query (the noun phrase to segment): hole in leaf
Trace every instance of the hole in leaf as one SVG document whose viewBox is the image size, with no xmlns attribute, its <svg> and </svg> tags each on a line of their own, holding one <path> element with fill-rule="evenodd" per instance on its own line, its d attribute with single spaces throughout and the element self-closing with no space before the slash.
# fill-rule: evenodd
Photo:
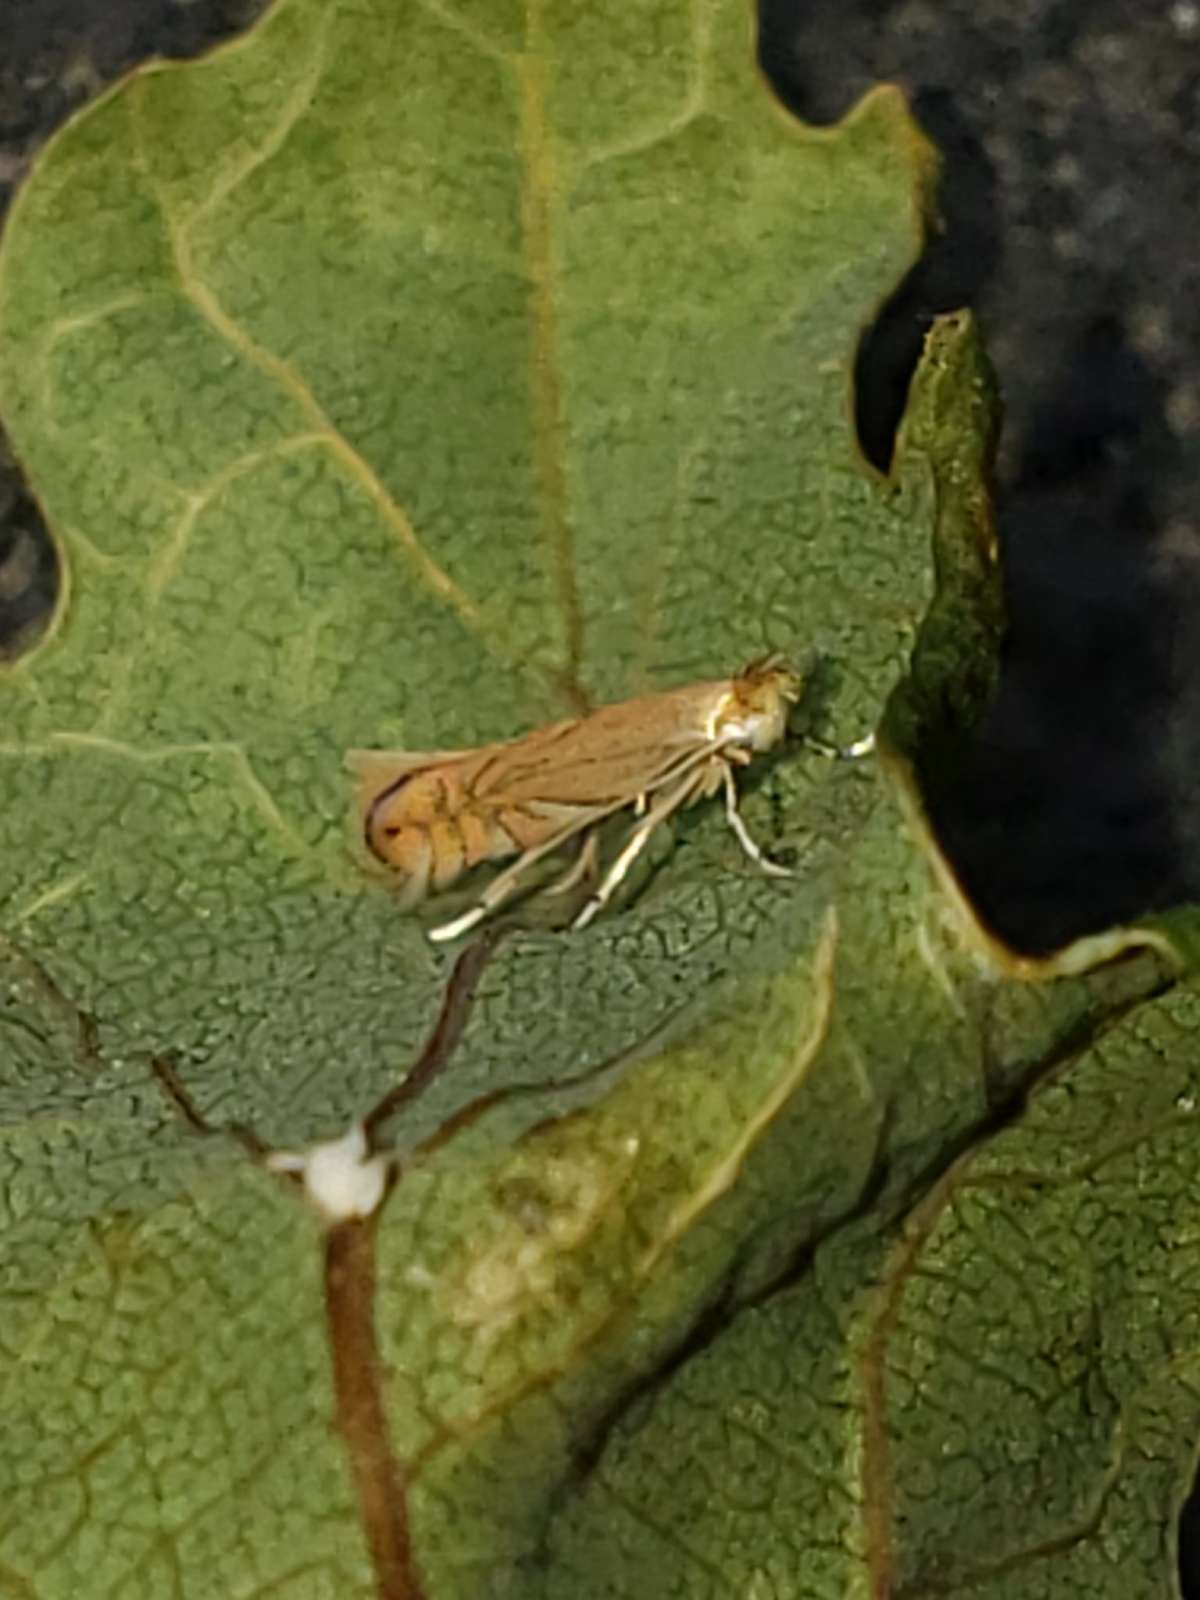
<svg viewBox="0 0 1200 1600">
<path fill-rule="evenodd" d="M 868 460 L 882 472 L 888 470 L 909 387 L 930 324 L 937 315 L 976 303 L 994 270 L 1000 255 L 994 173 L 982 150 L 948 95 L 933 91 L 916 94 L 913 113 L 942 155 L 942 166 L 923 254 L 862 336 L 855 365 L 855 418 L 860 445 Z"/>
<path fill-rule="evenodd" d="M 928 9 L 876 0 L 852 8 L 832 0 L 761 0 L 760 60 L 780 99 L 805 120 L 830 123 L 879 80 L 904 84 L 944 159 L 940 212 L 948 225 L 863 339 L 857 371 L 857 419 L 865 455 L 886 466 L 923 317 L 950 302 L 979 303 L 1001 372 L 1009 418 L 1000 461 L 1003 553 L 1011 626 L 996 703 L 964 747 L 955 729 L 928 756 L 926 777 L 940 830 L 983 912 L 1000 933 L 1027 950 L 1047 949 L 1078 933 L 1195 895 L 1200 878 L 1200 822 L 1193 821 L 1200 719 L 1188 704 L 1197 647 L 1187 614 L 1200 602 L 1194 476 L 1183 445 L 1195 438 L 1186 294 L 1186 151 L 1161 132 L 1141 134 L 1144 107 L 1124 81 L 1141 61 L 1163 59 L 1160 36 L 1142 32 L 1106 73 L 1123 115 L 1109 125 L 1095 122 L 1096 69 L 1079 56 L 1082 16 L 1060 6 L 1032 20 L 1019 50 L 999 13 L 955 32 Z M 1052 62 L 1061 85 L 1050 116 L 1034 81 Z M 1123 198 L 1120 227 L 1085 195 L 1102 188 Z M 1140 345 L 1166 383 L 1153 383 L 1134 346 Z M 1175 433 L 1168 426 L 1167 389 L 1172 388 Z M 1165 168 L 1174 147 L 1178 177 Z"/>
<path fill-rule="evenodd" d="M 823 126 L 837 121 L 872 86 L 895 76 L 895 64 L 880 59 L 880 43 L 888 37 L 886 18 L 895 0 L 863 0 L 858 6 L 848 6 L 840 0 L 808 0 L 802 7 L 793 0 L 759 0 L 758 49 L 760 66 L 783 103 L 803 121 Z"/>
<path fill-rule="evenodd" d="M 1164 756 L 1162 708 L 1168 702 L 1173 669 L 1171 616 L 1179 609 L 1148 553 L 1161 521 L 1151 488 L 1172 448 L 1160 386 L 1133 350 L 1120 324 L 1104 317 L 1083 330 L 1071 358 L 1034 403 L 1026 436 L 1014 442 L 1015 478 L 1000 506 L 1009 627 L 995 700 L 980 724 L 949 757 L 944 745 L 924 777 L 938 832 L 984 918 L 1007 940 L 1024 951 L 1047 951 L 1084 933 L 1129 920 L 1187 896 Z"/>
<path fill-rule="evenodd" d="M 174 4 L 130 7 L 126 53 L 130 59 L 142 59 L 158 55 L 174 58 L 183 58 L 201 54 L 230 37 L 249 28 L 267 8 L 268 0 L 205 0 L 204 4 L 175 0 Z M 107 19 L 114 7 L 103 7 L 102 15 Z"/>
<path fill-rule="evenodd" d="M 182 57 L 197 55 L 250 26 L 264 11 L 269 0 L 207 0 L 202 4 L 162 4 L 160 0 L 116 0 L 108 5 L 18 7 L 15 19 L 6 18 L 5 49 L 0 64 L 0 102 L 5 112 L 0 139 L 9 162 L 0 180 L 0 217 L 32 154 L 68 115 L 141 60 L 151 56 Z M 13 660 L 31 648 L 46 630 L 61 588 L 58 559 L 38 508 L 24 489 L 0 439 L 0 662 Z"/>
<path fill-rule="evenodd" d="M 930 322 L 938 314 L 976 303 L 1000 256 L 995 174 L 978 141 L 947 91 L 921 88 L 909 97 L 913 114 L 940 154 L 941 168 L 922 256 L 878 313 L 861 340 L 854 373 L 856 425 L 860 445 L 868 460 L 883 472 L 888 469 L 909 386 Z M 829 75 L 815 68 L 809 48 L 814 39 L 811 25 L 802 34 L 793 5 L 767 0 L 760 11 L 759 62 L 776 95 L 798 116 L 809 122 L 826 123 L 840 116 L 877 77 L 853 56 L 829 64 Z M 846 24 L 843 19 L 833 35 L 846 50 Z"/>
<path fill-rule="evenodd" d="M 0 661 L 12 661 L 30 649 L 46 630 L 61 588 L 57 554 L 36 505 L 24 490 L 15 469 L 0 467 Z"/>
<path fill-rule="evenodd" d="M 1181 1509 L 1178 1528 L 1178 1571 L 1181 1600 L 1200 1600 L 1200 1473 L 1198 1473 L 1188 1497 Z"/>
</svg>

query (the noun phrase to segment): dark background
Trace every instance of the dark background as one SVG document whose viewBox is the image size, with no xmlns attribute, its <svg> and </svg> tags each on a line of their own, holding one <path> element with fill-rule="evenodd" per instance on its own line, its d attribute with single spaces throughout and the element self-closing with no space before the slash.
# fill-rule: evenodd
<svg viewBox="0 0 1200 1600">
<path fill-rule="evenodd" d="M 906 383 L 931 313 L 968 303 L 979 313 L 1007 405 L 997 484 L 1010 628 L 998 702 L 937 799 L 941 830 L 984 913 L 1021 948 L 1045 949 L 1075 934 L 1200 895 L 1200 631 L 1191 625 L 1200 597 L 1200 0 L 763 0 L 763 63 L 789 105 L 813 122 L 834 120 L 874 81 L 900 81 L 944 157 L 940 233 L 865 339 L 859 365 L 859 427 L 867 454 L 885 466 Z M 194 54 L 242 27 L 262 9 L 261 0 L 0 0 L 0 208 L 40 144 L 71 110 L 145 56 Z M 55 578 L 36 514 L 0 439 L 0 646 L 46 613 Z M 1188 1600 L 1200 1600 L 1200 1535 L 1195 1507 L 1184 1518 L 1181 1561 Z"/>
</svg>

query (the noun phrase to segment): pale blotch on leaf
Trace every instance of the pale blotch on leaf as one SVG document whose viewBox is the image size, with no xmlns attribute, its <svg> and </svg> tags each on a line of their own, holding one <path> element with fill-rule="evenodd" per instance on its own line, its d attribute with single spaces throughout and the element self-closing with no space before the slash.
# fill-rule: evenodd
<svg viewBox="0 0 1200 1600">
<path fill-rule="evenodd" d="M 529 1311 L 552 1304 L 559 1294 L 567 1261 L 587 1244 L 603 1221 L 610 1219 L 642 1143 L 632 1133 L 611 1150 L 577 1150 L 568 1157 L 551 1157 L 541 1166 L 538 1183 L 522 1191 L 519 1178 L 509 1187 L 510 1214 L 500 1233 L 468 1261 L 450 1292 L 450 1312 L 456 1324 L 474 1329 L 477 1339 L 487 1344 Z"/>
</svg>

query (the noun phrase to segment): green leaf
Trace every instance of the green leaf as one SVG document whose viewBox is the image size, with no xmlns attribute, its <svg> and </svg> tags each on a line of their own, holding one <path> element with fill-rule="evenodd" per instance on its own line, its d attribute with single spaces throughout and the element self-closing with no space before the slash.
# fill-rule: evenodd
<svg viewBox="0 0 1200 1600">
<path fill-rule="evenodd" d="M 987 699 L 1001 622 L 986 486 L 995 403 L 969 317 L 934 327 L 887 481 L 861 462 L 848 415 L 848 377 L 861 328 L 915 257 L 933 162 L 896 91 L 880 89 L 830 132 L 791 124 L 758 82 L 741 0 L 603 8 L 283 0 L 245 41 L 200 63 L 144 70 L 76 119 L 47 152 L 13 211 L 0 260 L 0 404 L 62 549 L 66 600 L 40 647 L 0 677 L 0 950 L 6 1420 L 0 1587 L 13 1593 L 405 1595 L 401 1490 L 428 1595 L 627 1593 L 643 1585 L 635 1542 L 581 1559 L 613 1513 L 568 1488 L 602 1448 L 629 1397 L 657 1385 L 700 1329 L 724 1328 L 714 1358 L 763 1319 L 735 1314 L 793 1277 L 823 1239 L 834 1252 L 907 1210 L 1009 1099 L 1184 960 L 1189 925 L 1113 931 L 1040 963 L 1013 956 L 976 923 L 927 832 L 916 777 Z M 719 674 L 779 648 L 809 668 L 808 731 L 839 745 L 881 725 L 880 760 L 836 763 L 797 738 L 743 784 L 747 825 L 800 869 L 786 884 L 754 873 L 712 806 L 684 817 L 628 899 L 578 936 L 530 929 L 479 955 L 474 997 L 358 855 L 342 752 L 353 745 L 449 748 L 510 735 L 586 705 Z M 327 1229 L 257 1155 L 335 1138 L 397 1086 L 437 1016 L 448 985 L 456 1053 L 422 1098 L 386 1120 L 402 1169 L 377 1219 Z M 650 1589 L 717 1593 L 682 1548 L 665 1503 Z M 805 1276 L 789 1296 L 826 1330 L 812 1358 L 837 1368 L 858 1335 Z M 728 1549 L 705 1557 L 729 1591 L 753 1578 Z M 775 1434 L 805 1417 L 763 1386 Z M 613 1492 L 638 1505 L 656 1488 L 636 1474 Z M 706 1422 L 684 1399 L 677 1427 L 699 1441 Z"/>
<path fill-rule="evenodd" d="M 1178 1593 L 1174 1528 L 1194 1470 L 1200 1414 L 1200 1327 L 1193 1276 L 1200 1218 L 1196 1195 L 1197 995 L 1192 985 L 1146 1006 L 1041 1082 L 1017 1124 L 963 1153 L 901 1221 L 874 1214 L 821 1243 L 798 1284 L 757 1306 L 621 1418 L 597 1464 L 558 1515 L 547 1542 L 551 1594 L 587 1597 L 663 1592 L 693 1595 L 869 1592 L 1005 1600 L 1071 1595 L 1155 1597 Z"/>
</svg>

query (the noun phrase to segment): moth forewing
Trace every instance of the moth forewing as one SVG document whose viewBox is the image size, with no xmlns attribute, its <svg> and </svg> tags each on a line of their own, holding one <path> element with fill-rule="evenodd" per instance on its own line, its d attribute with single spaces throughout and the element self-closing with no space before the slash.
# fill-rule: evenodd
<svg viewBox="0 0 1200 1600">
<path fill-rule="evenodd" d="M 476 924 L 520 888 L 528 868 L 618 811 L 633 806 L 639 821 L 575 923 L 582 926 L 605 904 L 657 826 L 674 811 L 725 788 L 730 823 L 744 848 L 759 864 L 775 871 L 751 840 L 737 811 L 732 762 L 742 765 L 783 738 L 789 702 L 798 698 L 799 678 L 778 659 L 770 657 L 733 678 L 704 682 L 601 707 L 586 716 L 542 727 L 510 741 L 464 750 L 433 752 L 350 752 L 349 762 L 358 778 L 357 813 L 368 849 L 400 874 L 407 903 L 449 886 L 465 870 L 481 862 L 519 858 L 492 881 L 473 910 L 431 931 L 432 939 L 451 939 Z M 572 869 L 563 885 L 581 875 Z"/>
<path fill-rule="evenodd" d="M 706 684 L 604 706 L 587 716 L 536 730 L 503 746 L 490 747 L 504 752 L 504 757 L 482 774 L 477 793 L 498 803 L 549 802 L 590 808 L 615 801 L 619 807 L 629 803 L 707 741 L 704 729 L 709 716 L 728 686 L 728 682 Z"/>
<path fill-rule="evenodd" d="M 422 770 L 455 762 L 474 753 L 469 750 L 410 752 L 382 750 L 352 749 L 345 754 L 345 764 L 356 780 L 355 806 L 365 819 L 376 804 L 413 774 Z"/>
</svg>

